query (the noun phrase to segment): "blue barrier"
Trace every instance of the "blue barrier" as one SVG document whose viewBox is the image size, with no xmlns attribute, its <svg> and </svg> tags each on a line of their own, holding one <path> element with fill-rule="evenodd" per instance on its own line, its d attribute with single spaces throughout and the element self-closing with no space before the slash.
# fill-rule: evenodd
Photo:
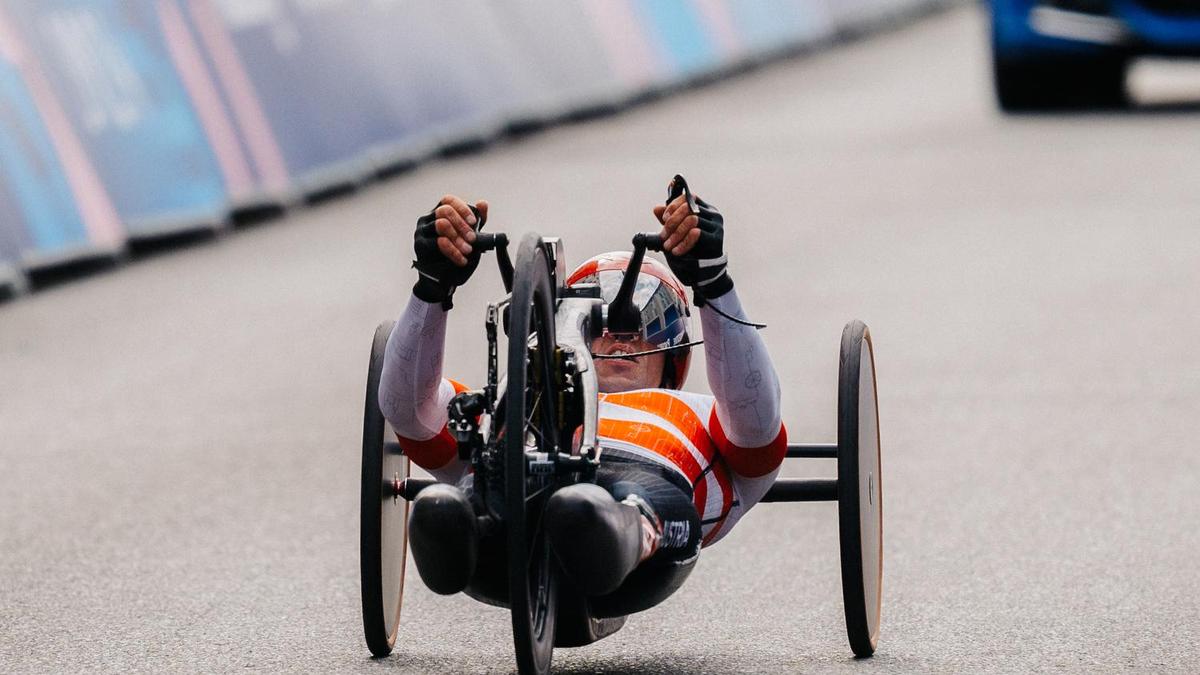
<svg viewBox="0 0 1200 675">
<path fill-rule="evenodd" d="M 153 236 L 183 229 L 220 226 L 228 205 L 224 182 L 211 147 L 201 128 L 165 46 L 156 9 L 152 3 L 111 0 L 10 0 L 10 12 L 60 100 L 70 121 L 92 161 L 130 237 Z"/>
<path fill-rule="evenodd" d="M 501 128 L 503 107 L 520 91 L 515 67 L 487 23 L 488 7 L 470 0 L 449 0 L 437 3 L 379 2 L 349 13 L 357 15 L 363 26 L 359 31 L 358 46 L 365 76 L 404 124 L 404 132 L 389 139 L 381 139 L 368 150 L 369 158 L 382 163 L 420 158 L 438 148 L 460 143 L 487 140 Z M 402 34 L 396 34 L 397 26 L 403 26 Z"/>
<path fill-rule="evenodd" d="M 520 72 L 532 81 L 532 86 L 521 92 L 519 98 L 508 102 L 507 115 L 514 119 L 556 119 L 572 111 L 615 103 L 629 97 L 632 92 L 612 63 L 594 18 L 594 10 L 576 2 L 563 3 L 556 0 L 532 0 L 505 6 L 493 5 L 485 24 L 509 37 L 505 41 Z M 627 41 L 629 37 L 613 35 L 617 40 Z"/>
<path fill-rule="evenodd" d="M 0 12 L 0 219 L 0 263 L 38 267 L 78 258 L 114 254 L 124 243 L 116 215 L 65 116 L 55 93 L 7 14 Z"/>
<path fill-rule="evenodd" d="M 157 8 L 165 43 L 221 168 L 233 210 L 240 211 L 283 206 L 294 201 L 294 188 L 277 142 L 225 27 L 211 5 L 200 0 L 158 0 Z"/>
<path fill-rule="evenodd" d="M 819 0 L 800 3 L 777 0 L 743 0 L 729 4 L 738 31 L 755 54 L 767 54 L 796 45 L 816 42 L 834 35 L 834 23 L 829 13 L 829 3 Z"/>
<path fill-rule="evenodd" d="M 199 3 L 218 16 L 233 52 L 219 57 L 236 60 L 244 72 L 278 142 L 287 170 L 305 192 L 320 189 L 332 182 L 356 183 L 368 170 L 362 154 L 381 143 L 404 139 L 417 125 L 414 101 L 399 101 L 381 88 L 382 83 L 372 77 L 370 45 L 376 44 L 377 26 L 364 18 L 374 10 L 348 11 L 343 3 L 245 3 L 238 0 L 217 0 Z M 424 68 L 426 76 L 437 77 L 436 67 Z"/>
<path fill-rule="evenodd" d="M 16 201 L 4 182 L 0 179 L 0 300 L 16 292 L 21 280 L 19 269 L 20 252 L 23 244 L 22 237 L 26 233 L 21 225 L 23 218 L 17 207 Z"/>
<path fill-rule="evenodd" d="M 11 262 L 27 259 L 56 258 L 90 246 L 88 233 L 75 206 L 74 199 L 51 142 L 14 64 L 0 57 L 0 191 L 1 213 L 5 222 L 17 224 L 9 233 L 6 257 Z"/>
<path fill-rule="evenodd" d="M 716 69 L 720 64 L 719 56 L 694 4 L 685 0 L 658 0 L 654 2 L 639 3 L 636 7 L 642 19 L 651 27 L 655 34 L 655 42 L 664 51 L 673 76 L 682 80 Z"/>
</svg>

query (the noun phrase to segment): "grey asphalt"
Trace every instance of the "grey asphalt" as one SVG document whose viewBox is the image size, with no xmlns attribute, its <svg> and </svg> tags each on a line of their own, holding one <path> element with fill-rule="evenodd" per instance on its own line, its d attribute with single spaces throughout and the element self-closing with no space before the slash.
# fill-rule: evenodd
<svg viewBox="0 0 1200 675">
<path fill-rule="evenodd" d="M 765 333 L 783 383 L 786 418 L 792 440 L 833 439 L 838 339 L 846 320 L 863 318 L 875 334 L 884 451 L 886 542 L 883 632 L 875 658 L 852 660 L 844 634 L 833 504 L 761 505 L 704 557 L 683 591 L 594 646 L 555 653 L 560 673 L 1191 671 L 1200 668 L 1199 535 L 1200 279 L 1200 105 L 1155 103 L 1121 113 L 1004 117 L 995 111 L 988 86 L 983 13 L 967 7 L 871 39 L 774 66 L 610 118 L 557 129 L 460 159 L 443 161 L 362 192 L 235 235 L 0 305 L 0 672 L 107 671 L 510 672 L 513 665 L 507 614 L 461 597 L 435 597 L 410 575 L 398 648 L 389 660 L 371 661 L 361 636 L 357 558 L 359 435 L 367 352 L 375 323 L 398 315 L 413 279 L 407 246 L 413 221 L 447 191 L 492 201 L 495 229 L 562 235 L 572 262 L 628 242 L 678 171 L 726 214 L 731 268 L 751 317 L 769 323 Z M 483 302 L 499 294 L 498 276 L 487 260 L 451 313 L 448 372 L 470 383 L 483 378 Z M 790 467 L 792 475 L 830 475 L 827 459 Z M 704 389 L 700 363 L 689 387 Z"/>
</svg>

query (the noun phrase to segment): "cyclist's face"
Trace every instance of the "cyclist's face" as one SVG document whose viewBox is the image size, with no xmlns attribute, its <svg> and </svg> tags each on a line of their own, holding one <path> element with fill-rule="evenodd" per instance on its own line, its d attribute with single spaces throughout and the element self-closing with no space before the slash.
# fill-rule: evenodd
<svg viewBox="0 0 1200 675">
<path fill-rule="evenodd" d="M 599 359 L 595 362 L 600 392 L 611 393 L 646 388 L 655 388 L 661 385 L 665 360 L 665 352 L 628 359 Z M 654 345 L 639 337 L 617 336 L 606 333 L 592 342 L 591 348 L 592 354 L 605 354 L 633 353 L 655 349 Z"/>
</svg>

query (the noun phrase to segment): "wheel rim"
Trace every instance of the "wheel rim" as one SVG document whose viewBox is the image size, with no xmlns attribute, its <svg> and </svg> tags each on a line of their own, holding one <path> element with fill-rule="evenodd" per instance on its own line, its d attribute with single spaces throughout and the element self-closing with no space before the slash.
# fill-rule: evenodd
<svg viewBox="0 0 1200 675">
<path fill-rule="evenodd" d="M 397 494 L 394 487 L 400 485 L 410 475 L 410 460 L 398 451 L 399 445 L 386 444 L 382 454 L 380 509 L 382 602 L 386 632 L 389 645 L 394 645 L 400 618 L 407 551 L 407 522 L 409 503 Z M 395 438 L 390 425 L 386 425 L 384 438 Z"/>
<path fill-rule="evenodd" d="M 859 514 L 864 574 L 864 589 L 865 613 L 872 652 L 877 644 L 881 612 L 883 551 L 882 546 L 882 490 L 881 455 L 878 431 L 878 416 L 872 346 L 868 332 L 863 339 L 864 345 L 860 357 L 859 416 L 858 444 L 859 448 Z"/>
</svg>

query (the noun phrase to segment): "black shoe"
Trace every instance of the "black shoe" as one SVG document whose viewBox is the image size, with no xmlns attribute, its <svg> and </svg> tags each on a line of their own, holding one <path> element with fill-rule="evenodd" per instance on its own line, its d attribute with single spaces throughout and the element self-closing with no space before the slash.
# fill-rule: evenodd
<svg viewBox="0 0 1200 675">
<path fill-rule="evenodd" d="M 619 503 L 604 489 L 594 484 L 576 484 L 557 490 L 547 501 L 544 513 L 544 523 L 550 543 L 566 574 L 585 595 L 597 596 L 614 592 L 639 563 L 642 546 L 641 512 L 636 506 Z"/>
<path fill-rule="evenodd" d="M 424 583 L 436 593 L 450 596 L 465 589 L 474 571 L 478 554 L 478 525 L 472 506 L 462 490 L 450 485 L 438 483 L 423 489 L 411 504 L 408 526 L 409 542 L 418 571 Z"/>
</svg>

